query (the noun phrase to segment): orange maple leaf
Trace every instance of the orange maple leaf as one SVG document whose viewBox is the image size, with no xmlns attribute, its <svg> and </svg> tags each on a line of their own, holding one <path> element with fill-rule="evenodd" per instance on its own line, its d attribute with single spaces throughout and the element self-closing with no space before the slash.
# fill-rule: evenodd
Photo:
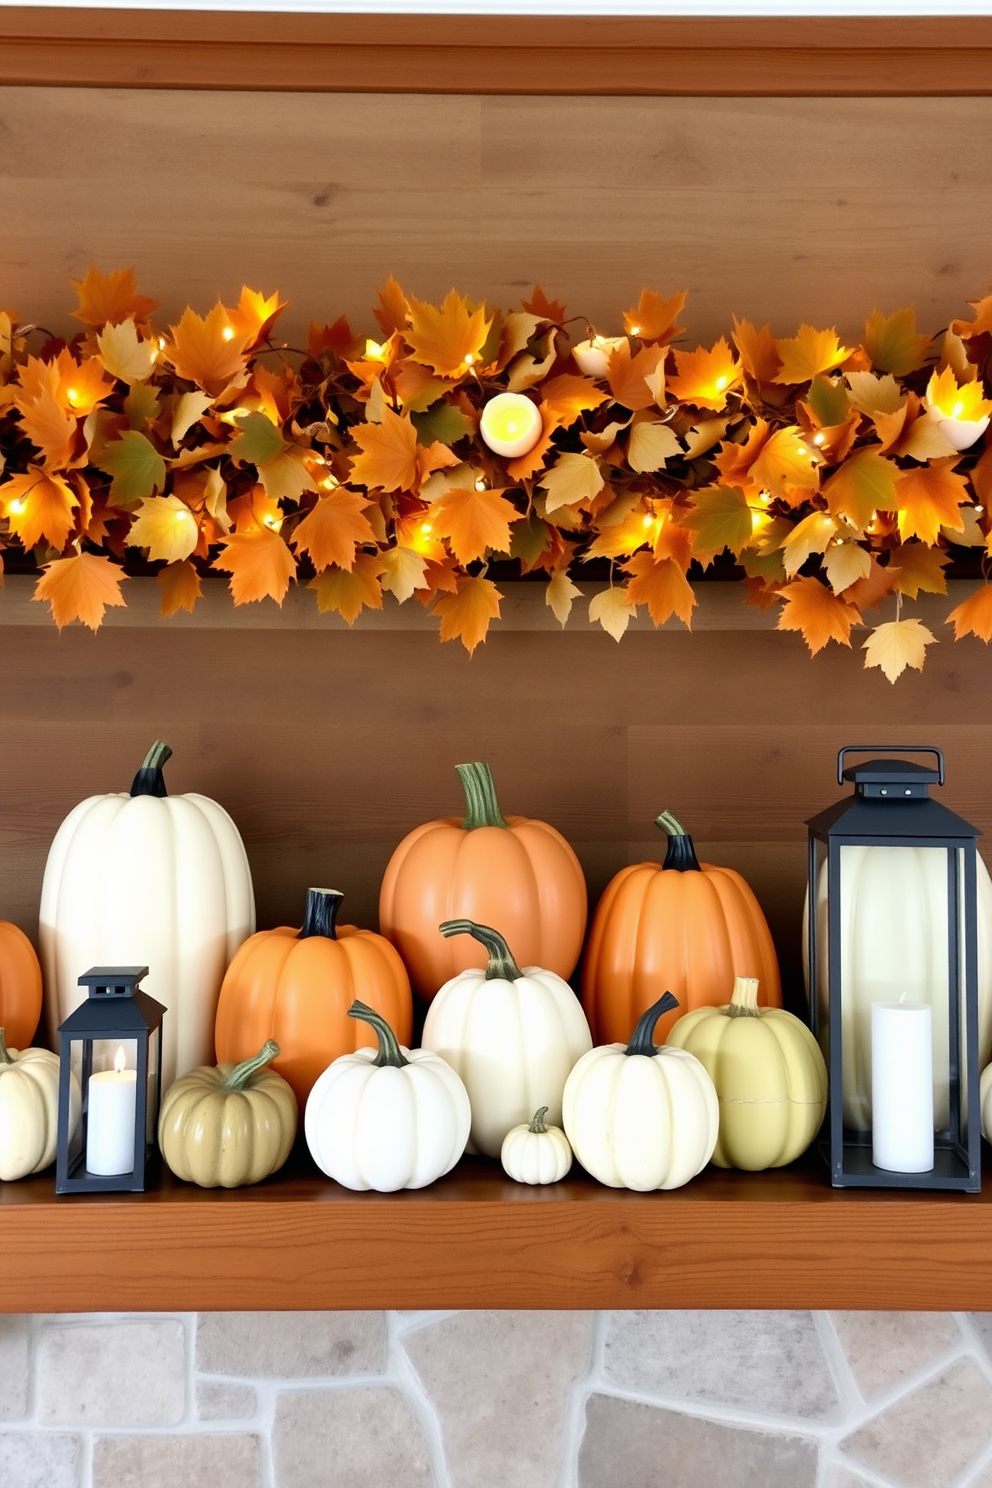
<svg viewBox="0 0 992 1488">
<path fill-rule="evenodd" d="M 107 558 L 85 553 L 67 558 L 58 559 L 46 564 L 32 596 L 34 600 L 49 602 L 54 620 L 59 629 L 77 619 L 95 631 L 101 624 L 106 607 L 124 606 L 125 602 L 120 593 L 120 584 L 127 576 L 118 564 Z"/>
<path fill-rule="evenodd" d="M 632 356 L 629 343 L 624 339 L 611 351 L 607 380 L 616 403 L 634 412 L 639 411 L 653 405 L 664 406 L 664 362 L 668 348 L 651 343 Z M 648 378 L 657 383 L 657 390 L 648 383 Z"/>
<path fill-rule="evenodd" d="M 197 600 L 201 595 L 201 583 L 199 575 L 191 562 L 187 560 L 168 564 L 157 574 L 156 579 L 162 590 L 160 612 L 164 619 L 182 610 L 192 612 Z"/>
<path fill-rule="evenodd" d="M 696 603 L 694 591 L 686 579 L 682 567 L 671 557 L 656 562 L 649 553 L 636 553 L 624 567 L 631 580 L 627 587 L 629 601 L 636 604 L 645 603 L 656 627 L 662 624 L 674 613 L 691 629 L 692 611 Z"/>
<path fill-rule="evenodd" d="M 311 320 L 308 330 L 307 351 L 311 357 L 318 358 L 324 352 L 330 352 L 339 357 L 343 358 L 350 354 L 356 345 L 356 338 L 346 317 L 342 315 L 332 324 L 319 325 Z"/>
<path fill-rule="evenodd" d="M 373 313 L 383 333 L 388 337 L 397 332 L 405 333 L 410 310 L 406 295 L 391 273 L 385 286 L 378 289 L 379 306 Z"/>
<path fill-rule="evenodd" d="M 59 551 L 63 548 L 74 525 L 74 513 L 79 503 L 75 492 L 60 476 L 46 473 L 36 465 L 30 467 L 27 473 L 14 476 L 0 488 L 0 504 L 10 524 L 10 531 L 19 537 L 25 549 L 30 550 L 43 539 Z"/>
<path fill-rule="evenodd" d="M 492 324 L 492 317 L 487 319 L 485 303 L 471 310 L 467 301 L 452 288 L 439 308 L 415 299 L 410 299 L 410 324 L 404 331 L 405 339 L 410 346 L 414 359 L 431 367 L 439 376 L 453 378 L 465 376 L 477 362 Z"/>
<path fill-rule="evenodd" d="M 439 441 L 433 441 L 430 446 L 417 445 L 418 485 L 424 483 L 431 474 L 439 470 L 455 467 L 461 463 L 458 457 L 444 444 Z"/>
<path fill-rule="evenodd" d="M 979 300 L 968 302 L 976 312 L 973 321 L 968 322 L 958 319 L 952 320 L 950 330 L 963 339 L 968 339 L 986 333 L 992 333 L 992 293 Z"/>
<path fill-rule="evenodd" d="M 674 352 L 677 374 L 669 380 L 670 391 L 681 400 L 718 412 L 726 406 L 727 394 L 741 382 L 743 366 L 734 359 L 732 351 L 725 338 L 721 338 L 709 351 L 700 346 L 693 352 Z"/>
<path fill-rule="evenodd" d="M 582 412 L 595 409 L 607 400 L 608 396 L 591 378 L 564 373 L 550 379 L 541 385 L 541 397 L 543 406 L 558 420 L 561 427 L 565 428 L 572 424 Z"/>
<path fill-rule="evenodd" d="M 915 308 L 907 307 L 886 318 L 876 308 L 867 322 L 864 341 L 864 350 L 874 370 L 901 377 L 923 366 L 933 336 L 916 333 Z"/>
<path fill-rule="evenodd" d="M 727 485 L 751 486 L 757 490 L 757 483 L 750 481 L 750 472 L 752 467 L 771 435 L 770 425 L 763 419 L 757 418 L 748 430 L 746 441 L 742 445 L 732 441 L 721 444 L 715 458 L 715 463 L 724 479 L 723 483 Z"/>
<path fill-rule="evenodd" d="M 278 316 L 288 303 L 281 300 L 277 291 L 268 297 L 243 285 L 238 306 L 230 312 L 230 323 L 246 346 L 253 346 L 267 336 Z"/>
<path fill-rule="evenodd" d="M 750 480 L 769 491 L 772 496 L 789 502 L 794 505 L 806 498 L 808 492 L 817 490 L 819 485 L 819 458 L 806 442 L 799 426 L 791 425 L 774 432 L 763 444 L 750 469 Z"/>
<path fill-rule="evenodd" d="M 774 382 L 782 367 L 782 361 L 778 352 L 775 339 L 768 324 L 758 329 L 747 320 L 738 321 L 735 316 L 732 339 L 738 350 L 745 373 L 755 382 L 769 384 Z"/>
<path fill-rule="evenodd" d="M 814 577 L 803 577 L 784 586 L 779 592 L 785 603 L 776 629 L 800 631 L 812 654 L 816 654 L 831 639 L 850 647 L 850 632 L 853 624 L 860 623 L 861 617 L 855 606 L 834 595 L 831 589 Z"/>
<path fill-rule="evenodd" d="M 218 396 L 230 383 L 244 374 L 246 366 L 246 349 L 248 338 L 245 331 L 236 329 L 232 321 L 232 314 L 219 301 L 205 318 L 186 307 L 177 326 L 170 327 L 172 339 L 165 352 L 177 375 L 195 383 L 213 396 Z"/>
<path fill-rule="evenodd" d="M 292 538 L 293 545 L 298 553 L 309 552 L 315 568 L 318 572 L 332 565 L 349 571 L 354 567 L 357 546 L 375 542 L 375 533 L 364 513 L 369 504 L 364 496 L 341 487 L 322 495 L 296 528 Z"/>
<path fill-rule="evenodd" d="M 624 325 L 628 334 L 639 338 L 643 341 L 669 342 L 685 328 L 675 323 L 687 300 L 687 292 L 679 292 L 667 301 L 655 292 L 643 288 L 637 306 L 623 312 Z"/>
<path fill-rule="evenodd" d="M 850 349 L 841 345 L 834 330 L 820 331 L 806 324 L 802 324 L 796 337 L 776 340 L 776 349 L 782 361 L 782 368 L 773 381 L 782 384 L 799 384 L 810 381 L 820 373 L 828 371 L 844 362 L 851 354 Z"/>
<path fill-rule="evenodd" d="M 485 639 L 491 620 L 499 617 L 502 596 L 492 581 L 486 578 L 463 575 L 457 577 L 456 592 L 442 594 L 435 600 L 431 613 L 440 617 L 440 640 L 445 641 L 460 639 L 470 655 Z"/>
<path fill-rule="evenodd" d="M 135 267 L 111 272 L 107 277 L 102 275 L 91 265 L 82 281 L 69 278 L 77 293 L 79 308 L 72 316 L 93 327 L 101 327 L 108 322 L 119 323 L 133 316 L 136 321 L 143 321 L 157 306 L 158 302 L 136 292 Z"/>
<path fill-rule="evenodd" d="M 397 415 L 388 405 L 383 408 L 383 422 L 358 424 L 350 430 L 362 453 L 354 458 L 349 479 L 353 483 L 387 491 L 415 489 L 419 475 L 417 433 L 409 414 Z"/>
<path fill-rule="evenodd" d="M 230 587 L 235 606 L 271 597 L 281 606 L 291 579 L 296 575 L 296 564 L 286 543 L 277 532 L 268 527 L 260 526 L 248 531 L 233 533 L 226 538 L 221 553 L 212 566 L 230 574 Z"/>
<path fill-rule="evenodd" d="M 540 286 L 536 284 L 530 299 L 521 301 L 523 310 L 551 323 L 562 324 L 566 317 L 566 306 L 555 299 L 549 300 Z"/>
<path fill-rule="evenodd" d="M 450 549 L 458 561 L 464 565 L 484 556 L 488 549 L 507 554 L 510 548 L 510 525 L 521 515 L 499 489 L 456 489 L 448 491 L 431 506 L 431 529 L 437 534 L 447 537 Z"/>
<path fill-rule="evenodd" d="M 843 598 L 859 610 L 868 610 L 873 609 L 894 591 L 898 571 L 893 565 L 885 566 L 881 565 L 872 553 L 869 573 L 848 587 L 843 593 Z"/>
<path fill-rule="evenodd" d="M 548 409 L 541 407 L 543 427 L 541 437 L 531 451 L 507 462 L 507 471 L 510 478 L 515 481 L 523 481 L 537 474 L 543 468 L 545 459 L 552 446 L 553 438 L 560 425 L 558 416 Z"/>
<path fill-rule="evenodd" d="M 954 623 L 956 641 L 968 634 L 974 634 L 987 644 L 992 640 L 992 588 L 985 585 L 974 594 L 951 611 L 946 623 Z"/>
<path fill-rule="evenodd" d="M 78 426 L 75 417 L 65 412 L 50 392 L 46 391 L 22 409 L 21 426 L 28 438 L 42 451 L 46 467 L 53 468 L 64 467 L 72 461 L 76 450 Z"/>
<path fill-rule="evenodd" d="M 382 556 L 362 553 L 358 555 L 352 567 L 347 570 L 335 567 L 329 567 L 317 575 L 307 587 L 316 590 L 318 610 L 322 613 L 338 612 L 350 626 L 364 607 L 381 610 L 383 606 L 383 592 L 379 577 L 383 571 Z"/>
<path fill-rule="evenodd" d="M 965 523 L 958 508 L 970 498 L 965 477 L 952 468 L 960 457 L 956 456 L 908 470 L 897 480 L 895 497 L 901 539 L 904 543 L 909 537 L 918 536 L 925 544 L 935 545 L 942 525 L 961 532 Z"/>
</svg>

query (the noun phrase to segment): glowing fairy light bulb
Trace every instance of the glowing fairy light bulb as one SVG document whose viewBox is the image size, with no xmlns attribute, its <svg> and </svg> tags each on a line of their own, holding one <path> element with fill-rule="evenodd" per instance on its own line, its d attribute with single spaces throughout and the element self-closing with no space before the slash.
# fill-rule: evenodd
<svg viewBox="0 0 992 1488">
<path fill-rule="evenodd" d="M 377 361 L 384 361 L 386 356 L 386 349 L 384 345 L 368 337 L 365 344 L 365 354 L 367 359 Z"/>
<path fill-rule="evenodd" d="M 9 515 L 18 516 L 22 514 L 26 508 L 26 501 L 20 497 L 16 497 L 8 503 L 7 510 Z"/>
<path fill-rule="evenodd" d="M 480 475 L 475 479 L 475 489 L 477 492 L 481 492 L 487 489 L 486 479 Z"/>
<path fill-rule="evenodd" d="M 222 338 L 226 341 L 231 342 L 234 338 L 236 333 L 233 327 L 227 324 L 222 330 Z"/>
</svg>

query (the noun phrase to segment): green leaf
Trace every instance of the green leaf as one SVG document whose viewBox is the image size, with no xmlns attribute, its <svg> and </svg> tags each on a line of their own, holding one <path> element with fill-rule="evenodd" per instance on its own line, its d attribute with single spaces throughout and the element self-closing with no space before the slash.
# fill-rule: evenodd
<svg viewBox="0 0 992 1488">
<path fill-rule="evenodd" d="M 520 560 L 526 571 L 532 569 L 537 560 L 549 545 L 550 531 L 548 524 L 532 512 L 528 517 L 512 525 L 510 557 Z"/>
<path fill-rule="evenodd" d="M 417 431 L 417 442 L 427 448 L 436 441 L 450 446 L 472 432 L 473 426 L 460 409 L 441 398 L 424 413 L 411 413 L 411 420 Z"/>
<path fill-rule="evenodd" d="M 876 309 L 867 322 L 864 347 L 875 370 L 902 377 L 923 366 L 932 340 L 930 336 L 916 333 L 915 308 L 907 307 L 886 318 Z"/>
<path fill-rule="evenodd" d="M 755 549 L 745 548 L 740 555 L 740 560 L 748 577 L 784 582 L 787 576 L 785 570 L 783 553 L 781 549 L 759 552 Z"/>
<path fill-rule="evenodd" d="M 159 411 L 159 395 L 155 388 L 145 383 L 135 383 L 131 388 L 124 402 L 124 410 L 131 430 L 138 430 L 147 422 L 155 418 Z"/>
<path fill-rule="evenodd" d="M 112 477 L 111 500 L 114 505 L 127 507 L 151 496 L 166 484 L 166 463 L 145 435 L 132 429 L 123 433 L 119 439 L 107 445 L 97 467 Z"/>
<path fill-rule="evenodd" d="M 851 405 L 850 393 L 841 379 L 832 379 L 821 374 L 815 377 L 811 384 L 807 400 L 820 425 L 825 428 L 838 426 L 846 421 Z"/>
<path fill-rule="evenodd" d="M 696 557 L 713 556 L 728 548 L 736 555 L 752 538 L 754 525 L 752 512 L 742 491 L 737 487 L 714 486 L 695 492 L 693 509 L 680 519 L 680 524 L 696 533 L 693 548 Z"/>
<path fill-rule="evenodd" d="M 239 433 L 230 444 L 230 453 L 237 460 L 258 465 L 275 458 L 288 446 L 281 432 L 263 412 L 253 412 L 238 420 Z"/>
<path fill-rule="evenodd" d="M 837 516 L 848 518 L 855 529 L 861 532 L 868 524 L 877 510 L 895 510 L 898 504 L 895 485 L 900 469 L 873 448 L 858 451 L 843 463 L 836 472 L 823 486 L 822 495 L 826 498 L 830 512 Z"/>
</svg>

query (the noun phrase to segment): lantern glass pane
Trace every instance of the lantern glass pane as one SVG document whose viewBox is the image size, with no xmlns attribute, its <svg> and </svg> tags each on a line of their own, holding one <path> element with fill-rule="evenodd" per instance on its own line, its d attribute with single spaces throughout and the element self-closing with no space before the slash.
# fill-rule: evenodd
<svg viewBox="0 0 992 1488">
<path fill-rule="evenodd" d="M 149 1033 L 147 1076 L 146 1133 L 146 1142 L 152 1147 L 157 1139 L 157 1124 L 160 1098 L 159 1081 L 159 1070 L 161 1027 L 156 1027 Z"/>
</svg>

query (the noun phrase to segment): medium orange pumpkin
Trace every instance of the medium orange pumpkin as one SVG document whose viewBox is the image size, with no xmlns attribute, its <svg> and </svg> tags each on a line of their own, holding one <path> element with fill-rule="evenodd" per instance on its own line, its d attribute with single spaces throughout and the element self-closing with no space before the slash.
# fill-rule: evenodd
<svg viewBox="0 0 992 1488">
<path fill-rule="evenodd" d="M 387 1019 L 402 1044 L 409 1044 L 412 1034 L 412 997 L 407 973 L 394 947 L 382 935 L 335 922 L 343 896 L 339 891 L 310 888 L 307 897 L 303 928 L 282 927 L 256 933 L 243 943 L 233 959 L 221 985 L 215 1027 L 217 1061 L 241 1063 L 271 1038 L 281 1049 L 271 1065 L 292 1087 L 302 1112 L 314 1082 L 333 1060 L 364 1046 L 376 1047 L 376 1036 L 372 1027 L 347 1015 L 356 997 Z"/>
<path fill-rule="evenodd" d="M 0 920 L 0 1028 L 5 1029 L 7 1045 L 17 1049 L 25 1049 L 30 1046 L 39 1021 L 42 1005 L 42 975 L 38 958 L 28 937 L 13 923 Z"/>
<path fill-rule="evenodd" d="M 697 861 L 691 839 L 676 818 L 666 811 L 656 821 L 670 836 L 664 864 L 646 862 L 624 868 L 609 882 L 593 917 L 582 980 L 582 1000 L 596 1043 L 623 1042 L 640 1016 L 669 990 L 680 1006 L 659 1019 L 654 1036 L 660 1045 L 677 1018 L 697 1007 L 729 1003 L 737 975 L 759 978 L 762 1005 L 781 1006 L 781 984 L 777 959 L 768 925 L 751 888 L 735 870 Z"/>
<path fill-rule="evenodd" d="M 571 847 L 553 827 L 543 821 L 514 816 L 502 817 L 489 764 L 479 762 L 455 766 L 465 792 L 465 818 L 433 820 L 410 832 L 394 851 L 386 870 L 380 894 L 380 929 L 400 951 L 418 995 L 429 1001 L 444 983 L 468 968 L 486 966 L 487 952 L 469 936 L 445 939 L 437 928 L 442 922 L 458 919 L 499 926 L 521 966 L 540 966 L 567 980 L 575 967 L 582 947 L 587 915 L 587 892 L 581 867 Z"/>
</svg>

